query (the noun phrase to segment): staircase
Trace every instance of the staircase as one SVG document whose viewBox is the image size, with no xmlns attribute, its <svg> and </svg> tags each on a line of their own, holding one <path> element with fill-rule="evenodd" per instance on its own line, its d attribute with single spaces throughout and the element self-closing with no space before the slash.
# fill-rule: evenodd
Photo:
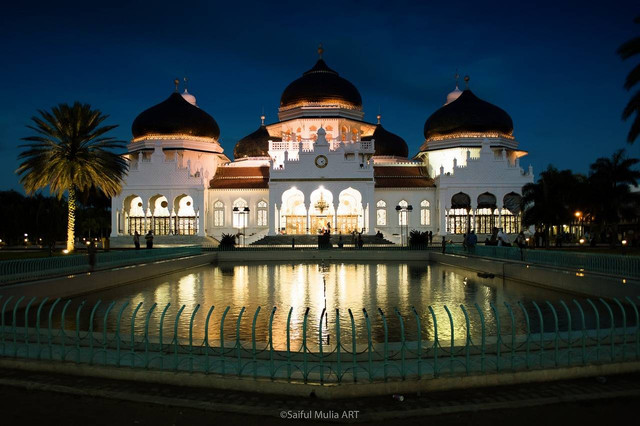
<svg viewBox="0 0 640 426">
<path fill-rule="evenodd" d="M 206 236 L 171 235 L 154 235 L 153 243 L 154 247 L 166 247 L 202 245 L 213 246 L 218 246 L 218 241 L 212 237 Z M 133 236 L 119 236 L 110 238 L 110 248 L 133 248 Z M 141 246 L 144 247 L 146 243 L 143 235 L 141 235 L 140 240 Z"/>
<path fill-rule="evenodd" d="M 249 245 L 258 245 L 262 246 L 267 245 L 277 245 L 292 246 L 292 239 L 295 239 L 295 246 L 312 246 L 316 247 L 318 243 L 318 235 L 278 235 L 274 236 L 265 236 Z M 362 235 L 363 244 L 368 245 L 394 245 L 394 243 L 384 238 L 379 238 L 374 235 Z M 346 246 L 353 246 L 352 236 L 350 235 L 342 235 L 342 243 Z M 331 236 L 331 242 L 334 247 L 337 246 L 341 236 L 333 233 Z"/>
</svg>

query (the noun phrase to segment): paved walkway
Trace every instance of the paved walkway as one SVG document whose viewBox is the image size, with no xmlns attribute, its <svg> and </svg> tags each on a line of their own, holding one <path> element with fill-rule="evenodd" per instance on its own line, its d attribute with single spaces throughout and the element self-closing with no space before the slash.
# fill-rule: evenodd
<svg viewBox="0 0 640 426">
<path fill-rule="evenodd" d="M 424 424 L 425 420 L 439 424 L 491 424 L 517 421 L 520 425 L 538 425 L 542 422 L 573 424 L 583 419 L 582 424 L 612 421 L 625 415 L 635 415 L 640 398 L 640 374 L 492 388 L 462 390 L 419 395 L 405 395 L 402 402 L 389 396 L 349 400 L 327 401 L 311 397 L 303 398 L 284 397 L 87 378 L 8 370 L 0 370 L 0 407 L 4 421 L 11 419 L 11 425 L 20 421 L 56 423 L 63 421 L 65 425 L 84 424 L 98 425 L 125 424 L 151 424 L 155 425 L 202 424 L 223 421 L 225 425 L 261 423 L 265 425 L 290 423 L 297 420 L 307 420 L 320 425 L 321 420 L 368 423 L 402 418 L 403 425 Z"/>
</svg>

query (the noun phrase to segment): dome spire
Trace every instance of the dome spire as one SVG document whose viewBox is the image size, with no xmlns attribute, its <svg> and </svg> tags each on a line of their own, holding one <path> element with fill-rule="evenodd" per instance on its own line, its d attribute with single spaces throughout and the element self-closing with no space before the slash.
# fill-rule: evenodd
<svg viewBox="0 0 640 426">
<path fill-rule="evenodd" d="M 466 75 L 464 78 L 465 83 L 466 87 L 466 90 L 470 89 L 469 88 L 469 82 L 470 78 L 469 75 Z"/>
<path fill-rule="evenodd" d="M 377 124 L 380 125 L 381 123 L 381 115 L 382 114 L 378 113 L 377 118 Z"/>
<path fill-rule="evenodd" d="M 178 78 L 175 78 L 174 81 L 175 89 L 175 93 L 178 93 L 179 89 L 179 84 L 180 82 Z"/>
<path fill-rule="evenodd" d="M 265 124 L 265 118 L 266 118 L 264 114 L 264 113 L 260 116 L 261 122 L 261 126 L 264 126 Z"/>
<path fill-rule="evenodd" d="M 322 59 L 322 57 L 324 50 L 322 44 L 323 43 L 320 43 L 317 50 L 319 57 L 319 59 Z"/>
<path fill-rule="evenodd" d="M 183 77 L 184 85 L 185 89 L 184 87 L 184 93 L 188 93 L 188 79 L 187 77 Z"/>
<path fill-rule="evenodd" d="M 458 82 L 459 84 L 459 78 L 458 69 L 456 69 L 456 72 L 454 77 L 455 79 L 455 87 L 457 90 L 459 86 Z"/>
</svg>

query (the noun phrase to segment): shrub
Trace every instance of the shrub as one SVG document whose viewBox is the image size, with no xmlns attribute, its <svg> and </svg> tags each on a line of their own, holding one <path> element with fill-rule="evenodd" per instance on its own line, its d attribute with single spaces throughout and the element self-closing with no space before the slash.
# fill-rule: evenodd
<svg viewBox="0 0 640 426">
<path fill-rule="evenodd" d="M 236 239 L 235 235 L 231 234 L 224 234 L 223 232 L 220 242 L 220 247 L 223 248 L 234 248 L 236 244 Z"/>
<path fill-rule="evenodd" d="M 412 247 L 427 246 L 428 244 L 428 232 L 423 232 L 416 230 L 412 230 L 409 235 L 409 245 Z"/>
</svg>

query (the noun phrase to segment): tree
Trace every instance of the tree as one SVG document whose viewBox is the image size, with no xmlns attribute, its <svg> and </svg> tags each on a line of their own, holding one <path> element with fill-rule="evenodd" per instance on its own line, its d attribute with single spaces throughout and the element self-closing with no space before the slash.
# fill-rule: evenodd
<svg viewBox="0 0 640 426">
<path fill-rule="evenodd" d="M 590 167 L 589 182 L 593 193 L 597 198 L 593 203 L 594 209 L 593 214 L 597 222 L 605 227 L 610 227 L 613 236 L 617 235 L 617 225 L 624 219 L 634 219 L 638 202 L 638 194 L 631 191 L 631 186 L 635 186 L 640 178 L 640 171 L 633 168 L 640 160 L 626 157 L 624 149 L 620 149 L 613 154 L 611 158 L 598 158 Z M 617 241 L 612 239 L 612 245 Z"/>
<path fill-rule="evenodd" d="M 101 124 L 109 117 L 87 104 L 76 102 L 72 105 L 60 104 L 49 111 L 39 110 L 40 116 L 31 117 L 32 125 L 27 125 L 35 134 L 21 139 L 29 143 L 20 146 L 26 149 L 17 157 L 22 161 L 16 172 L 26 192 L 30 195 L 38 190 L 48 187 L 50 192 L 60 198 L 67 192 L 68 196 L 67 239 L 67 249 L 72 252 L 74 244 L 76 196 L 80 192 L 87 191 L 94 186 L 108 196 L 114 196 L 121 190 L 122 180 L 127 170 L 126 159 L 112 151 L 125 148 L 124 142 L 105 135 L 118 126 Z"/>
<path fill-rule="evenodd" d="M 562 225 L 571 221 L 579 202 L 578 195 L 583 193 L 580 177 L 567 170 L 560 171 L 551 165 L 541 173 L 537 182 L 526 184 L 523 188 L 522 204 L 523 214 L 523 222 L 524 226 L 535 225 L 541 227 L 548 242 L 550 227 L 555 224 L 560 230 Z"/>
<path fill-rule="evenodd" d="M 635 113 L 635 116 L 628 134 L 627 141 L 632 144 L 640 134 L 640 89 L 632 97 L 623 111 L 622 117 L 625 121 Z M 618 48 L 617 52 L 623 60 L 640 54 L 640 36 L 627 41 Z M 630 90 L 640 82 L 640 64 L 637 64 L 628 75 L 624 85 L 625 89 Z M 640 24 L 640 15 L 634 19 L 634 22 Z"/>
</svg>

